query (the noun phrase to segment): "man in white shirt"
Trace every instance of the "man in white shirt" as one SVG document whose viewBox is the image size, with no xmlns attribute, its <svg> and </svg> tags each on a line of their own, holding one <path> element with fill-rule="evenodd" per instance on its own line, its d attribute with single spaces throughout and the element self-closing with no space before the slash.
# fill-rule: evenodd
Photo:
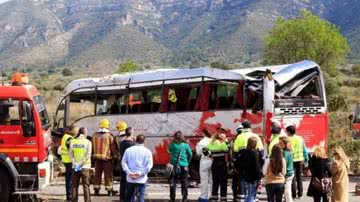
<svg viewBox="0 0 360 202">
<path fill-rule="evenodd" d="M 151 151 L 144 146 L 145 139 L 145 135 L 138 135 L 136 138 L 136 145 L 126 149 L 121 162 L 123 171 L 126 173 L 126 181 L 127 179 L 126 187 L 126 191 L 125 202 L 133 202 L 137 194 L 139 202 L 144 202 L 145 192 L 145 185 L 148 179 L 148 174 L 153 166 L 153 160 Z"/>
<path fill-rule="evenodd" d="M 211 186 L 212 184 L 212 172 L 211 174 L 212 159 L 208 156 L 210 156 L 208 149 L 207 151 L 207 146 L 210 142 L 211 140 L 211 136 L 210 132 L 206 129 L 203 129 L 204 136 L 205 137 L 200 140 L 196 146 L 196 151 L 197 155 L 201 157 L 200 160 L 200 170 L 199 168 L 200 174 L 200 181 L 201 181 L 200 185 L 200 189 L 201 195 L 200 193 L 199 201 L 202 202 L 208 201 L 209 194 L 208 194 L 211 189 L 211 187 L 209 189 L 209 185 Z"/>
</svg>

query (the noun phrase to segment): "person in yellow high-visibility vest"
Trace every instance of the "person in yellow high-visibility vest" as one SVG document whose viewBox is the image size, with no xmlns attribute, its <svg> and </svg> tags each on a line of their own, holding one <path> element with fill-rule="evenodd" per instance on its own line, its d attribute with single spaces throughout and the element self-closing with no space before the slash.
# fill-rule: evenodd
<svg viewBox="0 0 360 202">
<path fill-rule="evenodd" d="M 271 132 L 272 136 L 271 134 L 270 142 L 268 148 L 268 156 L 271 156 L 271 154 L 273 146 L 279 144 L 279 139 L 282 135 L 281 134 L 281 128 L 278 124 L 274 123 L 272 125 Z"/>
<path fill-rule="evenodd" d="M 296 130 L 294 126 L 289 126 L 285 129 L 289 137 L 293 153 L 294 158 L 293 161 L 295 177 L 293 178 L 292 187 L 292 195 L 293 199 L 298 198 L 296 197 L 301 198 L 303 194 L 303 185 L 302 181 L 303 165 L 307 166 L 309 158 L 308 153 L 304 140 L 301 136 L 295 134 Z"/>
<path fill-rule="evenodd" d="M 70 147 L 70 152 L 69 152 L 73 167 L 72 184 L 73 185 L 72 190 L 72 202 L 78 202 L 78 188 L 80 183 L 80 179 L 82 180 L 84 197 L 85 202 L 91 202 L 90 191 L 90 173 L 91 163 L 92 143 L 86 138 L 85 133 L 85 128 L 80 128 L 79 133 L 75 138 L 71 140 Z"/>
<path fill-rule="evenodd" d="M 211 198 L 210 196 L 210 201 L 214 201 L 212 200 L 218 201 L 219 197 L 218 199 L 219 190 L 220 188 L 220 201 L 226 201 L 227 197 L 227 159 L 229 148 L 227 142 L 226 136 L 223 132 L 222 134 L 220 131 L 213 136 L 211 140 L 207 146 L 207 148 L 209 151 L 213 160 L 212 167 L 212 176 L 213 180 Z"/>
<path fill-rule="evenodd" d="M 65 167 L 65 179 L 66 197 L 67 201 L 71 201 L 71 196 L 72 196 L 71 192 L 72 182 L 71 184 L 72 172 L 72 164 L 71 159 L 69 153 L 70 143 L 74 136 L 76 136 L 78 134 L 79 128 L 72 125 L 68 129 L 65 133 L 62 138 L 61 143 L 60 149 L 61 159 Z"/>
</svg>

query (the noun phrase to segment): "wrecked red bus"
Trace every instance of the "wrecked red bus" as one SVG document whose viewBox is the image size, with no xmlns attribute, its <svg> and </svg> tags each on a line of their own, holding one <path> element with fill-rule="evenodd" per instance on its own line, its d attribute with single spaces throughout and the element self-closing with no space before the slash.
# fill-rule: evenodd
<svg viewBox="0 0 360 202">
<path fill-rule="evenodd" d="M 243 121 L 247 120 L 251 122 L 256 133 L 263 134 L 266 140 L 270 138 L 270 122 L 277 120 L 284 128 L 288 125 L 296 125 L 298 134 L 305 138 L 307 145 L 311 148 L 316 145 L 327 143 L 328 117 L 324 84 L 320 67 L 312 61 L 305 61 L 294 64 L 277 66 L 231 70 L 225 70 L 209 68 L 183 69 L 161 69 L 152 71 L 131 73 L 100 78 L 94 78 L 74 80 L 66 86 L 63 98 L 58 107 L 54 125 L 68 126 L 73 123 L 79 126 L 87 127 L 90 135 L 95 132 L 101 119 L 106 118 L 111 121 L 111 132 L 116 135 L 115 123 L 120 120 L 126 121 L 134 130 L 134 134 L 144 134 L 147 138 L 146 146 L 153 151 L 155 165 L 165 165 L 169 159 L 167 148 L 175 131 L 181 130 L 190 143 L 191 147 L 195 148 L 197 141 L 202 138 L 202 129 L 206 128 L 213 132 L 220 127 L 226 129 L 229 136 L 234 135 L 234 128 Z M 263 79 L 267 69 L 271 70 L 272 80 Z M 82 114 L 85 110 L 88 114 Z"/>
</svg>

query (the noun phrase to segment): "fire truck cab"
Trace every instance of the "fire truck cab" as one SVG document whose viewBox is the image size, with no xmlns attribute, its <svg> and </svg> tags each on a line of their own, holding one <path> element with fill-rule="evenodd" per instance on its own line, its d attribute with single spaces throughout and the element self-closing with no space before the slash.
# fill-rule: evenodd
<svg viewBox="0 0 360 202">
<path fill-rule="evenodd" d="M 12 76 L 11 85 L 4 85 L 0 86 L 0 179 L 0 201 L 9 201 L 10 199 L 20 195 L 34 193 L 49 184 L 52 173 L 52 167 L 51 158 L 48 158 L 48 152 L 51 141 L 50 124 L 44 102 L 35 86 L 28 85 L 28 79 L 26 74 L 17 73 Z"/>
</svg>

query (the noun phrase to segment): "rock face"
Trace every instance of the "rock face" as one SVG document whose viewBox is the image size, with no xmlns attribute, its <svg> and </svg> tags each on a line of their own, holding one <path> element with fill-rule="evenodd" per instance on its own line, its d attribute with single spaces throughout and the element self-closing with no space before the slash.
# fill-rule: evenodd
<svg viewBox="0 0 360 202">
<path fill-rule="evenodd" d="M 13 0 L 0 5 L 0 62 L 6 67 L 16 67 L 21 66 L 32 67 L 67 66 L 94 66 L 112 68 L 122 61 L 128 59 L 133 59 L 139 62 L 158 64 L 185 64 L 195 61 L 206 63 L 215 59 L 221 59 L 231 62 L 241 62 L 261 59 L 262 39 L 278 17 L 290 18 L 296 16 L 301 9 L 308 9 L 320 16 L 338 25 L 349 40 L 353 49 L 353 57 L 360 56 L 360 18 L 359 14 L 360 0 L 345 0 L 341 1 L 333 0 Z"/>
</svg>

